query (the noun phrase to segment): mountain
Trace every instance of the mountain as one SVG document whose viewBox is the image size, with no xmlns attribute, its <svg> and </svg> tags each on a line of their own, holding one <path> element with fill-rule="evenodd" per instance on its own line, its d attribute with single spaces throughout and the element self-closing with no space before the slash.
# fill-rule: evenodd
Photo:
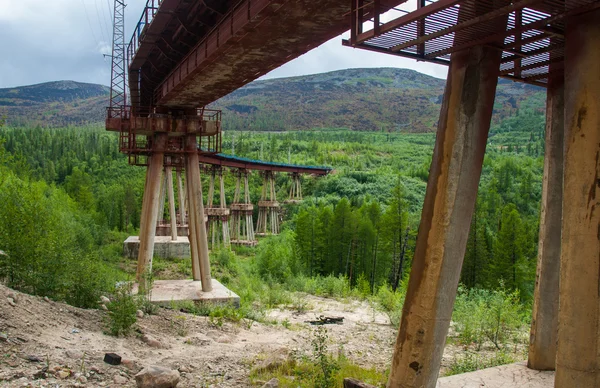
<svg viewBox="0 0 600 388">
<path fill-rule="evenodd" d="M 366 69 L 350 69 L 312 75 L 255 81 L 213 103 L 209 107 L 222 110 L 225 130 L 271 130 L 276 131 L 321 128 L 345 128 L 364 131 L 383 130 L 387 131 L 428 132 L 435 131 L 444 89 L 445 81 L 412 70 L 393 68 L 370 68 Z M 103 121 L 110 91 L 105 86 L 67 81 L 60 81 L 36 85 L 5 89 L 0 89 L 0 114 L 7 114 L 9 123 L 25 125 L 59 126 Z M 496 123 L 515 113 L 519 107 L 526 106 L 534 110 L 544 110 L 544 89 L 505 80 L 499 80 L 494 119 Z"/>
<path fill-rule="evenodd" d="M 8 123 L 14 125 L 38 125 L 50 127 L 84 124 L 94 122 L 103 122 L 105 115 L 105 109 L 108 104 L 110 90 L 107 86 L 69 81 L 57 81 L 33 85 L 11 88 L 0 89 L 0 115 L 6 115 Z"/>
<path fill-rule="evenodd" d="M 370 68 L 366 69 L 351 69 L 305 76 L 255 81 L 215 102 L 211 107 L 223 110 L 224 129 L 288 130 L 318 128 L 349 128 L 355 130 L 375 130 L 419 132 L 435 131 L 443 95 L 445 80 L 432 77 L 413 70 L 392 68 Z M 499 121 L 514 114 L 520 105 L 533 99 L 529 105 L 535 109 L 544 109 L 539 96 L 545 94 L 542 88 L 500 79 L 498 86 L 494 120 Z"/>
</svg>

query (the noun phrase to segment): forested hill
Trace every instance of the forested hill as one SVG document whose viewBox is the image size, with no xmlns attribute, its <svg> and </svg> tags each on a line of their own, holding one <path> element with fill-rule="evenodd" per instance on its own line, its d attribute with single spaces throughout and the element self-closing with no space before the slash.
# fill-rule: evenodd
<svg viewBox="0 0 600 388">
<path fill-rule="evenodd" d="M 369 68 L 365 69 L 350 69 L 306 76 L 255 81 L 217 101 L 212 107 L 223 110 L 224 128 L 235 130 L 251 129 L 260 130 L 286 130 L 320 128 L 346 128 L 362 131 L 377 131 L 432 132 L 436 129 L 445 81 L 409 69 L 387 68 Z M 498 85 L 494 119 L 497 123 L 515 114 L 518 108 L 524 105 L 533 110 L 543 111 L 544 89 L 501 79 Z"/>
<path fill-rule="evenodd" d="M 210 107 L 223 109 L 224 129 L 229 130 L 271 130 L 275 131 L 320 128 L 346 128 L 359 131 L 374 131 L 433 132 L 436 128 L 445 81 L 412 70 L 392 68 L 372 68 L 368 69 L 350 69 L 305 76 L 255 81 L 219 100 Z M 9 124 L 16 126 L 63 126 L 71 124 L 77 125 L 103 121 L 110 91 L 104 86 L 66 81 L 48 83 L 0 90 L 0 115 L 7 115 Z M 497 125 L 508 117 L 514 115 L 519 108 L 525 107 L 538 113 L 543 112 L 543 89 L 500 79 L 497 94 L 494 119 Z"/>
<path fill-rule="evenodd" d="M 11 88 L 0 89 L 0 115 L 6 115 L 8 123 L 15 126 L 33 126 L 38 125 L 46 127 L 53 127 L 84 124 L 103 121 L 105 116 L 105 109 L 108 104 L 109 88 L 105 86 L 71 81 L 57 81 L 40 84 Z"/>
</svg>

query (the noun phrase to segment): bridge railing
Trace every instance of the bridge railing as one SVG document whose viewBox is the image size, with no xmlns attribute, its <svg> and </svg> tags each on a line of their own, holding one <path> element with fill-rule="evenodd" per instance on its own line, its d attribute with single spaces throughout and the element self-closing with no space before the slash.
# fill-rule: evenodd
<svg viewBox="0 0 600 388">
<path fill-rule="evenodd" d="M 139 47 L 141 41 L 148 27 L 154 18 L 163 0 L 147 0 L 146 5 L 138 23 L 137 24 L 127 49 L 128 68 L 130 64 L 132 59 L 135 55 Z"/>
</svg>

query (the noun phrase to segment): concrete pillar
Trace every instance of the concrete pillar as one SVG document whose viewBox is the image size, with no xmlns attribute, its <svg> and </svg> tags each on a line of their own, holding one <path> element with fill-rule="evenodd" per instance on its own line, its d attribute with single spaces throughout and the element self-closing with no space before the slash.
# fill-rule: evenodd
<svg viewBox="0 0 600 388">
<path fill-rule="evenodd" d="M 171 237 L 173 241 L 177 241 L 177 224 L 175 206 L 174 189 L 173 184 L 172 171 L 172 167 L 165 167 L 165 173 L 166 177 L 165 182 L 167 188 L 169 205 L 169 210 L 171 230 Z"/>
<path fill-rule="evenodd" d="M 544 171 L 542 193 L 537 269 L 528 360 L 528 367 L 537 370 L 555 370 L 555 364 L 558 328 L 558 313 L 562 210 L 563 177 L 564 131 L 564 73 L 562 68 L 555 70 L 551 67 L 552 76 L 549 80 L 547 92 Z"/>
<path fill-rule="evenodd" d="M 493 107 L 501 56 L 501 51 L 491 47 L 478 46 L 452 54 L 426 193 L 409 283 L 393 357 L 388 387 L 435 387 L 462 267 L 480 176 Z"/>
<path fill-rule="evenodd" d="M 197 142 L 195 134 L 186 136 L 186 164 L 188 192 L 190 239 L 190 247 L 193 252 L 197 252 L 197 257 L 200 274 L 200 279 L 202 283 L 202 290 L 208 292 L 212 290 L 212 281 L 211 277 L 208 246 L 206 226 L 204 219 L 204 210 L 202 190 L 202 185 L 200 179 L 199 159 L 197 152 Z M 192 260 L 194 256 L 192 252 Z"/>
<path fill-rule="evenodd" d="M 574 387 L 600 387 L 600 381 L 600 80 L 600 22 L 600 9 L 586 14 L 575 16 L 566 21 L 565 46 L 565 138 L 562 242 L 558 331 L 558 342 L 556 364 L 555 387 L 561 388 Z"/>
<path fill-rule="evenodd" d="M 137 274 L 136 272 L 140 294 L 145 291 L 145 275 L 147 271 L 151 271 L 152 260 L 154 249 L 154 242 L 156 231 L 156 226 L 159 210 L 160 191 L 165 149 L 167 138 L 166 134 L 159 133 L 154 135 L 153 150 L 151 155 L 149 161 L 143 198 L 143 203 L 140 224 L 140 244 L 138 257 Z"/>
<path fill-rule="evenodd" d="M 200 281 L 201 279 L 199 252 L 197 241 L 197 235 L 196 228 L 198 224 L 196 221 L 197 212 L 193 211 L 195 204 L 188 200 L 187 202 L 186 200 L 188 217 L 188 233 L 190 248 L 192 267 L 192 277 L 194 281 Z M 189 193 L 193 189 L 191 173 L 192 168 L 190 167 L 192 163 L 187 155 L 185 157 L 185 163 L 187 199 L 193 196 Z"/>
<path fill-rule="evenodd" d="M 177 177 L 178 190 L 179 212 L 179 221 L 181 226 L 185 226 L 185 217 L 186 209 L 184 197 L 183 184 L 182 180 L 181 171 L 179 170 L 178 169 L 176 173 Z"/>
<path fill-rule="evenodd" d="M 164 220 L 164 209 L 166 200 L 166 196 L 167 188 L 166 180 L 167 178 L 165 173 L 162 177 L 161 182 L 159 206 L 159 211 L 157 225 L 162 223 Z"/>
</svg>

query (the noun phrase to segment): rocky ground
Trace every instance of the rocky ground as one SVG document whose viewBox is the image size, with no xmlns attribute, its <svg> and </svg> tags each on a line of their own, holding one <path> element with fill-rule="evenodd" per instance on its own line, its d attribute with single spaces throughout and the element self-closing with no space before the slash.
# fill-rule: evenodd
<svg viewBox="0 0 600 388">
<path fill-rule="evenodd" d="M 156 365 L 179 371 L 180 379 L 178 387 L 253 387 L 248 376 L 252 368 L 291 354 L 309 354 L 313 327 L 305 321 L 317 319 L 320 315 L 345 317 L 343 323 L 328 325 L 331 350 L 342 349 L 345 355 L 356 364 L 384 370 L 389 367 L 396 330 L 390 325 L 387 317 L 374 309 L 367 302 L 355 301 L 345 302 L 306 295 L 302 297 L 302 308 L 270 310 L 266 324 L 243 320 L 240 324 L 225 323 L 221 325 L 209 319 L 167 309 L 160 309 L 158 314 L 139 318 L 134 333 L 124 338 L 116 338 L 103 333 L 105 311 L 80 309 L 44 298 L 27 295 L 0 286 L 0 347 L 2 358 L 0 365 L 0 385 L 10 387 L 136 387 L 135 375 L 145 367 Z M 116 353 L 123 358 L 121 365 L 114 366 L 102 361 L 106 353 Z M 451 347 L 447 347 L 448 358 L 457 351 Z"/>
</svg>

